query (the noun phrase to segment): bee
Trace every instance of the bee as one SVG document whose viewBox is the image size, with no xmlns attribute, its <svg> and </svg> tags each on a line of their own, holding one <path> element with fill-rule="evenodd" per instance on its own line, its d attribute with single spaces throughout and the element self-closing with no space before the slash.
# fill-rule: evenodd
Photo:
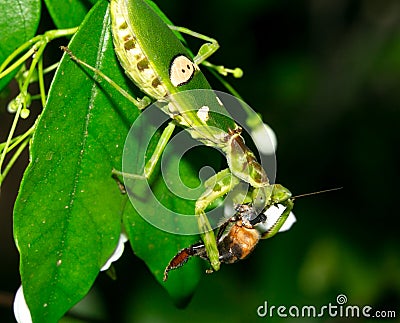
<svg viewBox="0 0 400 323">
<path fill-rule="evenodd" d="M 219 259 L 221 263 L 232 264 L 249 256 L 253 251 L 261 239 L 270 237 L 268 235 L 275 226 L 278 221 L 274 221 L 274 225 L 268 227 L 266 211 L 257 215 L 253 206 L 249 204 L 235 205 L 236 214 L 224 222 L 220 227 L 216 238 L 219 254 Z M 184 265 L 191 257 L 196 256 L 209 261 L 206 251 L 204 243 L 199 242 L 179 251 L 172 259 L 169 263 L 164 272 L 164 281 L 168 280 L 168 274 L 170 270 L 176 269 Z M 295 220 L 294 216 L 291 212 L 292 217 L 288 224 L 291 225 Z M 212 269 L 206 271 L 211 274 Z M 280 209 L 278 204 L 278 211 Z"/>
</svg>

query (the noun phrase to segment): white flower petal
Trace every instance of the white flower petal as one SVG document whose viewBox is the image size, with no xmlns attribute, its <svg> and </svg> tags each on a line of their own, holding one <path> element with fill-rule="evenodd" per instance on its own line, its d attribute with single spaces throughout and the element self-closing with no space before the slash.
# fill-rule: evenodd
<svg viewBox="0 0 400 323">
<path fill-rule="evenodd" d="M 14 315 L 18 323 L 31 323 L 32 321 L 30 311 L 27 305 L 24 297 L 23 290 L 22 286 L 20 286 L 16 293 L 13 307 L 14 311 Z M 101 269 L 101 271 L 107 270 L 111 265 L 111 263 L 119 259 L 124 251 L 124 244 L 128 239 L 125 233 L 121 233 L 117 246 L 114 252 Z"/>
<path fill-rule="evenodd" d="M 100 270 L 101 271 L 103 271 L 108 270 L 112 263 L 119 259 L 123 253 L 124 249 L 124 244 L 128 239 L 125 233 L 123 232 L 122 232 L 119 239 L 118 244 L 116 248 L 111 256 L 103 266 Z"/>
<path fill-rule="evenodd" d="M 275 153 L 277 145 L 277 140 L 276 136 L 274 132 L 267 124 L 264 123 L 259 125 L 252 131 L 251 136 L 258 150 L 263 154 L 267 155 L 271 155 Z"/>
<path fill-rule="evenodd" d="M 14 308 L 14 315 L 18 323 L 31 323 L 32 321 L 30 311 L 27 305 L 24 297 L 23 290 L 22 286 L 20 286 L 16 293 L 14 301 L 13 310 Z"/>
<path fill-rule="evenodd" d="M 265 222 L 257 224 L 256 227 L 260 232 L 265 232 L 267 231 L 273 226 L 284 211 L 286 207 L 280 204 L 275 205 L 277 206 L 272 206 L 266 210 L 264 214 L 267 216 L 267 220 Z M 284 224 L 282 226 L 279 231 L 280 232 L 286 231 L 290 229 L 292 225 L 296 222 L 296 218 L 292 212 L 290 212 L 290 213 Z"/>
</svg>

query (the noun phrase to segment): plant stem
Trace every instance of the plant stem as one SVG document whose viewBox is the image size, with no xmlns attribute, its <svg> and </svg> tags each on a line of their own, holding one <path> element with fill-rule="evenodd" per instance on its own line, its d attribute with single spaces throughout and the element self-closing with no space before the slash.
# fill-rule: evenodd
<svg viewBox="0 0 400 323">
<path fill-rule="evenodd" d="M 4 171 L 1 176 L 0 181 L 0 186 L 2 182 L 20 155 L 29 142 L 30 138 L 26 138 L 21 144 L 18 148 L 17 150 L 12 156 L 9 162 L 5 168 Z"/>
</svg>

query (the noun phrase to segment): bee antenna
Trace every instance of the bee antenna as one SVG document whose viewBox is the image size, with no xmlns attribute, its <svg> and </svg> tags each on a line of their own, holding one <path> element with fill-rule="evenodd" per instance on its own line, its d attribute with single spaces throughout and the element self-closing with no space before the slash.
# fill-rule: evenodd
<svg viewBox="0 0 400 323">
<path fill-rule="evenodd" d="M 293 199 L 301 197 L 304 197 L 314 195 L 330 192 L 342 189 L 344 187 L 337 187 L 339 188 L 335 188 L 323 190 L 309 193 L 302 194 L 294 196 L 291 198 Z"/>
</svg>

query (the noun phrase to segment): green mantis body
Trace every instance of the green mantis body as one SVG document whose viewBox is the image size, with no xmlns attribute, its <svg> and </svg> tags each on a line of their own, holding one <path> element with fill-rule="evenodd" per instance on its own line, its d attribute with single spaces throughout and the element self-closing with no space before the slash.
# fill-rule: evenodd
<svg viewBox="0 0 400 323">
<path fill-rule="evenodd" d="M 204 211 L 212 202 L 228 193 L 241 181 L 249 184 L 252 189 L 251 201 L 260 211 L 276 203 L 284 203 L 290 199 L 291 193 L 281 185 L 270 185 L 267 175 L 253 153 L 245 144 L 241 134 L 241 129 L 229 115 L 221 100 L 211 91 L 202 97 L 201 102 L 173 95 L 180 92 L 197 89 L 212 89 L 198 66 L 218 48 L 217 43 L 208 37 L 190 32 L 195 36 L 210 41 L 202 46 L 194 58 L 181 42 L 172 29 L 189 33 L 186 29 L 168 26 L 144 0 L 111 0 L 112 28 L 115 50 L 120 62 L 126 73 L 139 88 L 151 98 L 165 102 L 161 109 L 170 116 L 172 121 L 164 132 L 158 148 L 145 166 L 144 173 L 145 179 L 150 176 L 175 125 L 179 125 L 189 132 L 192 137 L 206 145 L 218 148 L 224 152 L 229 168 L 218 173 L 205 183 L 205 191 L 196 202 L 195 211 L 199 224 L 208 257 L 214 270 L 219 270 L 219 255 L 213 232 Z M 137 102 L 138 108 L 144 108 L 148 101 L 142 100 Z M 292 202 L 286 206 L 292 209 Z"/>
</svg>

